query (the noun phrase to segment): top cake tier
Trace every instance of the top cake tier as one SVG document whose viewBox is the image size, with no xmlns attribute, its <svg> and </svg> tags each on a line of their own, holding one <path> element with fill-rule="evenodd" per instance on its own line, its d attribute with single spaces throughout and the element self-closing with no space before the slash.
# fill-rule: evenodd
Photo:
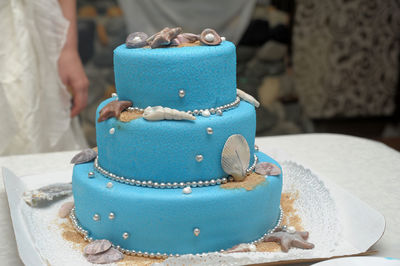
<svg viewBox="0 0 400 266">
<path fill-rule="evenodd" d="M 114 65 L 116 89 L 119 99 L 132 101 L 135 107 L 144 108 L 148 106 L 161 106 L 173 108 L 184 111 L 189 111 L 214 108 L 236 101 L 236 57 L 235 46 L 231 42 L 224 41 L 218 46 L 194 46 L 151 49 L 147 48 L 129 49 L 125 44 L 121 45 L 114 50 Z"/>
</svg>

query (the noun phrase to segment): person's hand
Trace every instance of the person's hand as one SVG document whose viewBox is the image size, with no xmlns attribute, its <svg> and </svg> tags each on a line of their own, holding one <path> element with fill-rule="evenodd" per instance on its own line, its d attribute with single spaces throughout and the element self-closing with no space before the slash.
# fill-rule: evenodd
<svg viewBox="0 0 400 266">
<path fill-rule="evenodd" d="M 68 89 L 71 93 L 73 97 L 72 107 L 70 116 L 73 117 L 79 114 L 87 105 L 88 93 L 89 82 L 84 70 L 81 60 L 77 51 L 68 49 L 63 49 L 59 58 L 58 62 L 59 74 L 62 82 L 66 85 Z"/>
</svg>

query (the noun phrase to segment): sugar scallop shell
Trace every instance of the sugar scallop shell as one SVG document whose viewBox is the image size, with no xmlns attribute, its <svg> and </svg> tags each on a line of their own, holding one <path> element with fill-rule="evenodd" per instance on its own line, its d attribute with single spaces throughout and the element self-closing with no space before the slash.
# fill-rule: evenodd
<svg viewBox="0 0 400 266">
<path fill-rule="evenodd" d="M 235 134 L 230 136 L 225 143 L 222 153 L 221 160 L 221 164 L 224 172 L 232 176 L 235 181 L 241 181 L 245 178 L 247 173 L 246 171 L 249 165 L 250 161 L 250 150 L 248 144 L 246 140 L 243 136 L 239 134 Z"/>
<path fill-rule="evenodd" d="M 95 149 L 89 149 L 89 148 L 82 151 L 74 156 L 71 161 L 72 164 L 79 164 L 89 162 L 94 160 L 97 156 L 97 151 L 93 150 Z"/>
<path fill-rule="evenodd" d="M 218 34 L 215 30 L 211 29 L 208 28 L 208 29 L 203 30 L 201 34 L 200 35 L 200 40 L 203 44 L 212 46 L 217 45 L 219 45 L 222 41 L 221 37 Z"/>
</svg>

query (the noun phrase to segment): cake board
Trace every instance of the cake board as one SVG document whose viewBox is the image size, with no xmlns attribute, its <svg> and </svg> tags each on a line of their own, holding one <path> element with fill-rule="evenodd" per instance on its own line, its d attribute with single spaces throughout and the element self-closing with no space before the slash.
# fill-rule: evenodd
<svg viewBox="0 0 400 266">
<path fill-rule="evenodd" d="M 350 256 L 366 252 L 383 234 L 385 223 L 382 215 L 357 198 L 328 181 L 324 180 L 302 166 L 291 162 L 282 163 L 284 173 L 314 179 L 328 189 L 336 208 L 335 210 L 340 227 L 341 235 L 336 250 L 311 254 L 301 250 L 293 249 L 289 253 L 273 252 L 269 254 L 257 253 L 243 253 L 229 254 L 211 253 L 206 256 L 185 255 L 178 258 L 170 258 L 166 261 L 170 265 L 179 265 L 183 263 L 198 264 L 204 264 L 211 263 L 216 260 L 224 264 L 238 265 L 273 262 L 288 263 L 303 261 L 311 262 L 339 256 Z M 19 178 L 7 169 L 3 168 L 3 176 L 9 202 L 11 214 L 19 252 L 21 258 L 26 265 L 45 265 L 49 262 L 53 265 L 67 265 L 75 262 L 84 265 L 92 265 L 83 258 L 81 252 L 67 247 L 66 241 L 60 237 L 61 232 L 54 227 L 54 221 L 57 217 L 57 211 L 62 202 L 70 201 L 71 198 L 64 199 L 43 208 L 32 208 L 25 204 L 21 197 L 24 191 L 57 182 L 69 182 L 71 175 L 70 171 L 59 172 L 42 175 L 27 176 Z M 49 228 L 47 233 L 55 236 L 44 239 L 40 231 L 33 229 L 41 224 L 44 229 Z M 53 258 L 48 258 L 49 248 L 53 250 Z M 284 181 L 284 192 L 291 184 Z M 316 246 L 322 243 L 314 242 Z M 288 181 L 297 179 L 287 178 Z M 306 224 L 304 229 L 309 230 Z M 42 242 L 46 242 L 45 247 Z"/>
</svg>

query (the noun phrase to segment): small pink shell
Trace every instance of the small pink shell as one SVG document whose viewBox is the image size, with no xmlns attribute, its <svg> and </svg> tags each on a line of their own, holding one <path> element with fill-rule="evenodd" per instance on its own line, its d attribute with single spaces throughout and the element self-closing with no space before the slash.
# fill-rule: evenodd
<svg viewBox="0 0 400 266">
<path fill-rule="evenodd" d="M 272 163 L 264 162 L 260 162 L 262 163 L 258 163 L 255 167 L 255 172 L 261 175 L 276 176 L 281 174 L 281 169 L 276 165 Z"/>
<path fill-rule="evenodd" d="M 58 214 L 60 218 L 65 218 L 69 216 L 67 215 L 69 215 L 71 211 L 74 206 L 74 202 L 65 202 L 60 208 Z"/>
<path fill-rule="evenodd" d="M 114 248 L 111 248 L 106 251 L 102 253 L 99 254 L 89 255 L 86 257 L 89 262 L 99 264 L 106 264 L 116 262 L 121 260 L 125 257 L 124 256 L 121 252 Z"/>
<path fill-rule="evenodd" d="M 84 249 L 84 254 L 89 255 L 93 255 L 105 252 L 111 248 L 112 244 L 111 242 L 105 239 L 101 239 L 103 240 L 96 240 L 88 244 Z"/>
</svg>

